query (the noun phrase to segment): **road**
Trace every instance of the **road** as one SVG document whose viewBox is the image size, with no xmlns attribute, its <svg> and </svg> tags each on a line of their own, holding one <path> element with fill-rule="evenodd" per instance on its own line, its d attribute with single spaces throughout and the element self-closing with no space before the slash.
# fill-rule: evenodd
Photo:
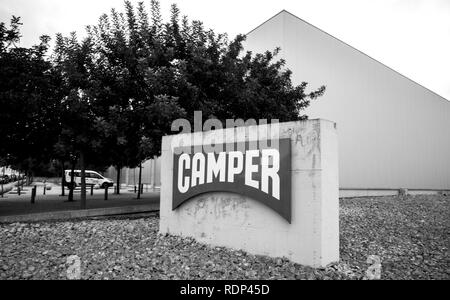
<svg viewBox="0 0 450 300">
<path fill-rule="evenodd" d="M 32 186 L 28 186 L 23 188 L 20 196 L 13 191 L 9 193 L 5 194 L 3 198 L 0 197 L 0 216 L 18 215 L 25 214 L 47 212 L 73 210 L 80 209 L 80 189 L 74 190 L 74 202 L 68 202 L 68 189 L 65 196 L 60 196 L 61 190 L 60 186 L 53 184 L 46 184 L 52 188 L 46 191 L 46 195 L 44 195 L 44 185 L 41 183 L 33 183 Z M 96 208 L 116 207 L 134 205 L 138 205 L 155 203 L 159 203 L 159 192 L 146 192 L 145 190 L 140 199 L 136 199 L 137 197 L 133 188 L 122 188 L 120 196 L 113 194 L 111 189 L 106 202 L 104 199 L 104 189 L 94 189 L 93 195 L 90 195 L 90 188 L 87 192 L 87 209 Z M 31 191 L 33 185 L 37 186 L 37 194 L 34 205 L 31 202 Z"/>
</svg>

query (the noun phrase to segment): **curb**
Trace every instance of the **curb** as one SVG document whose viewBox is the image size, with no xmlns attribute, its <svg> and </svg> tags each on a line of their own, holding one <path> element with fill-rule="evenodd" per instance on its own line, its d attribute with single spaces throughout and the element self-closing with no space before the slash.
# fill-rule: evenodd
<svg viewBox="0 0 450 300">
<path fill-rule="evenodd" d="M 106 216 L 125 214 L 140 213 L 154 212 L 159 211 L 159 203 L 154 204 L 137 205 L 117 207 L 103 208 L 80 210 L 60 211 L 40 213 L 36 213 L 24 215 L 0 216 L 0 223 L 29 222 L 43 221 L 58 220 L 65 220 L 81 218 L 87 217 Z"/>
</svg>

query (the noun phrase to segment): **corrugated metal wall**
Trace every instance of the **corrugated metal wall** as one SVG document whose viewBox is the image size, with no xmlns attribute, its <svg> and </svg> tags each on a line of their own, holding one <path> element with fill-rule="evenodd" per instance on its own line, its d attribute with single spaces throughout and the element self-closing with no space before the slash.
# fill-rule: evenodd
<svg viewBox="0 0 450 300">
<path fill-rule="evenodd" d="M 293 71 L 293 82 L 298 85 L 302 80 L 308 82 L 311 89 L 325 84 L 327 88 L 325 95 L 312 102 L 306 113 L 312 118 L 323 118 L 337 122 L 339 141 L 340 175 L 340 188 L 385 188 L 450 189 L 450 102 L 315 27 L 284 11 L 277 15 L 248 34 L 245 49 L 260 52 L 281 47 L 280 58 L 286 58 L 287 67 Z"/>
<path fill-rule="evenodd" d="M 148 185 L 159 187 L 161 185 L 160 174 L 160 168 L 161 162 L 160 158 L 146 160 L 142 165 L 142 183 Z M 121 173 L 121 183 L 128 185 L 137 185 L 139 177 L 139 168 L 129 169 L 131 168 L 122 168 Z M 117 174 L 115 167 L 110 167 L 103 175 L 111 179 L 115 182 Z"/>
</svg>

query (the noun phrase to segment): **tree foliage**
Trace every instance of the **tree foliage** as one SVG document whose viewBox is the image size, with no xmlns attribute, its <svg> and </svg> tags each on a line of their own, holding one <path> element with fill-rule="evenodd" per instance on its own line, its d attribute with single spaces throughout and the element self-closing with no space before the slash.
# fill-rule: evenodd
<svg viewBox="0 0 450 300">
<path fill-rule="evenodd" d="M 50 38 L 46 36 L 41 36 L 39 45 L 29 48 L 17 47 L 20 37 L 19 27 L 21 25 L 19 17 L 13 17 L 8 29 L 4 22 L 0 23 L 0 157 L 3 157 L 7 164 L 24 171 L 35 171 L 41 169 L 43 165 L 48 164 L 52 156 L 52 149 L 55 142 L 55 138 L 58 134 L 58 115 L 54 113 L 58 109 L 60 99 L 59 86 L 61 79 L 45 56 Z"/>
<path fill-rule="evenodd" d="M 191 21 L 181 13 L 176 5 L 172 5 L 168 22 L 163 21 L 158 0 L 151 0 L 149 10 L 142 2 L 135 5 L 125 0 L 123 12 L 114 9 L 100 17 L 97 24 L 88 26 L 86 38 L 79 40 L 75 32 L 66 37 L 58 33 L 52 55 L 47 57 L 49 37 L 43 36 L 40 44 L 28 49 L 18 47 L 20 19 L 13 17 L 9 27 L 0 22 L 0 108 L 1 135 L 0 156 L 28 170 L 33 161 L 40 163 L 55 159 L 66 161 L 83 158 L 83 166 L 90 164 L 104 169 L 107 165 L 136 167 L 147 158 L 160 154 L 161 137 L 170 133 L 171 121 L 183 117 L 193 121 L 194 111 L 201 110 L 204 117 L 214 117 L 220 119 L 278 119 L 282 121 L 302 120 L 306 118 L 302 111 L 311 101 L 324 93 L 325 87 L 306 93 L 307 82 L 295 86 L 291 80 L 292 72 L 286 68 L 285 61 L 276 59 L 280 49 L 256 54 L 242 51 L 245 36 L 239 35 L 230 41 L 226 35 L 206 29 L 201 21 Z"/>
</svg>

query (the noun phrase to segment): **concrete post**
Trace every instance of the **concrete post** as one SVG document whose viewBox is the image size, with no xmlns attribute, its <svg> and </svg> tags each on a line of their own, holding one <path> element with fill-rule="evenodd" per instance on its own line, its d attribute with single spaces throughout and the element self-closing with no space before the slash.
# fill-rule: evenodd
<svg viewBox="0 0 450 300">
<path fill-rule="evenodd" d="M 32 189 L 31 198 L 31 204 L 34 204 L 35 202 L 36 195 L 36 191 L 37 187 L 35 185 Z"/>
<path fill-rule="evenodd" d="M 104 199 L 105 201 L 108 200 L 108 187 L 106 184 L 104 192 Z"/>
</svg>

